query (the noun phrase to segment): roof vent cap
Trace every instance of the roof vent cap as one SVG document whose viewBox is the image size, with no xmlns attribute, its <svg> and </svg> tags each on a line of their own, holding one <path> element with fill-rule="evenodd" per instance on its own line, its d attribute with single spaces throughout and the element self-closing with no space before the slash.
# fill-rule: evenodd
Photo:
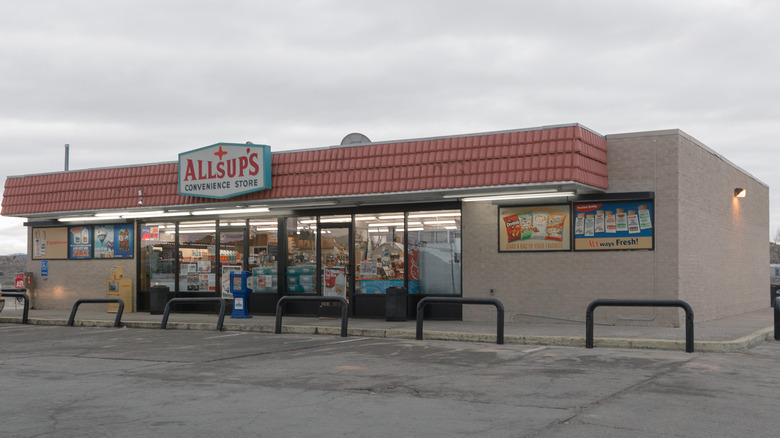
<svg viewBox="0 0 780 438">
<path fill-rule="evenodd" d="M 368 137 L 363 134 L 359 133 L 350 133 L 343 138 L 340 145 L 349 145 L 356 144 L 371 143 L 371 141 Z"/>
</svg>

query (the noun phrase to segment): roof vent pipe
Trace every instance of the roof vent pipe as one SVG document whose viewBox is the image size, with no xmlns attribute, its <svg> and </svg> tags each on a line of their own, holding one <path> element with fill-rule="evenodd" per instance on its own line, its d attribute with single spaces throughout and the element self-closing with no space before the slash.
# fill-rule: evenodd
<svg viewBox="0 0 780 438">
<path fill-rule="evenodd" d="M 65 148 L 64 165 L 64 171 L 69 171 L 69 144 L 65 144 Z"/>
</svg>

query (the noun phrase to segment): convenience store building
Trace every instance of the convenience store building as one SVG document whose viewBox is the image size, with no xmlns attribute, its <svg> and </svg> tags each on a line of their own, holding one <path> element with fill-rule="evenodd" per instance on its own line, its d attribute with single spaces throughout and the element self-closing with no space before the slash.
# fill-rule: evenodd
<svg viewBox="0 0 780 438">
<path fill-rule="evenodd" d="M 351 317 L 384 317 L 387 287 L 406 287 L 410 319 L 421 296 L 493 297 L 502 301 L 508 322 L 582 322 L 588 302 L 601 298 L 682 299 L 691 304 L 699 322 L 764 308 L 769 285 L 768 186 L 679 129 L 603 136 L 579 124 L 557 126 L 388 142 L 370 142 L 274 153 L 264 145 L 223 143 L 181 152 L 175 162 L 8 177 L 5 188 L 1 214 L 27 218 L 29 287 L 35 308 L 70 308 L 76 299 L 105 297 L 119 273 L 131 282 L 132 310 L 148 312 L 151 287 L 166 286 L 177 297 L 221 296 L 229 299 L 229 272 L 251 271 L 249 313 L 273 314 L 278 298 L 290 294 L 338 295 L 349 299 Z M 615 324 L 680 325 L 683 314 L 676 309 L 614 308 L 599 310 L 596 321 Z M 494 310 L 480 306 L 427 306 L 427 317 L 486 321 L 495 317 Z M 318 303 L 290 307 L 293 313 L 318 314 Z"/>
</svg>

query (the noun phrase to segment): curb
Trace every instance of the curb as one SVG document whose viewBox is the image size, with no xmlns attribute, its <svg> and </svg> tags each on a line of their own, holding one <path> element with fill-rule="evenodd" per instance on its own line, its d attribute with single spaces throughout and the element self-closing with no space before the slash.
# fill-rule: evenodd
<svg viewBox="0 0 780 438">
<path fill-rule="evenodd" d="M 694 341 L 694 351 L 702 353 L 729 353 L 747 350 L 763 342 L 774 340 L 774 327 L 770 326 L 740 338 L 729 341 Z M 685 351 L 685 341 L 679 340 L 621 338 L 594 338 L 594 347 L 605 348 L 676 350 Z M 504 336 L 504 343 L 512 344 L 581 347 L 585 347 L 585 338 L 574 336 L 531 336 L 510 334 Z M 496 343 L 496 334 L 442 331 L 423 331 L 423 339 L 428 340 L 490 343 Z M 348 328 L 348 336 L 402 339 L 416 339 L 416 331 L 405 329 Z M 323 335 L 340 336 L 342 328 L 333 326 L 299 325 L 283 325 L 281 334 Z M 223 331 L 229 331 L 263 333 L 275 333 L 275 326 L 223 323 Z M 199 323 L 168 321 L 165 329 L 194 330 L 209 330 L 216 331 L 216 325 L 212 323 Z M 160 329 L 160 323 L 144 321 L 122 321 L 122 328 L 153 329 Z M 85 327 L 100 327 L 113 328 L 113 321 L 101 320 L 74 320 L 74 326 Z M 29 325 L 58 326 L 67 326 L 67 321 L 58 319 L 28 318 Z M 22 317 L 0 317 L 0 323 L 22 323 Z"/>
</svg>

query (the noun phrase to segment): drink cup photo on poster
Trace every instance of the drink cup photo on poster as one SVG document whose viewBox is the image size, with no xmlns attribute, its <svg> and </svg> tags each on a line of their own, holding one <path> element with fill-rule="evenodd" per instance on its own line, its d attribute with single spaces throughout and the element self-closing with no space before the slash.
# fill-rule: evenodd
<svg viewBox="0 0 780 438">
<path fill-rule="evenodd" d="M 96 225 L 94 229 L 94 250 L 95 258 L 113 258 L 114 254 L 114 248 L 115 244 L 114 239 L 114 225 Z"/>
<path fill-rule="evenodd" d="M 640 201 L 622 201 L 574 203 L 574 215 L 585 217 L 584 229 L 582 233 L 575 232 L 575 250 L 599 251 L 608 250 L 625 250 L 654 249 L 653 220 L 653 200 L 642 200 Z M 604 226 L 596 225 L 591 229 L 588 225 L 588 218 L 596 218 L 603 215 Z M 600 219 L 596 219 L 594 223 L 598 223 Z"/>
<path fill-rule="evenodd" d="M 92 246 L 90 236 L 92 232 L 92 226 L 74 226 L 68 228 L 69 252 L 69 259 L 92 259 Z"/>
<path fill-rule="evenodd" d="M 95 225 L 92 241 L 94 242 L 94 258 L 133 258 L 133 226 L 129 224 L 123 224 L 121 225 Z"/>
</svg>

